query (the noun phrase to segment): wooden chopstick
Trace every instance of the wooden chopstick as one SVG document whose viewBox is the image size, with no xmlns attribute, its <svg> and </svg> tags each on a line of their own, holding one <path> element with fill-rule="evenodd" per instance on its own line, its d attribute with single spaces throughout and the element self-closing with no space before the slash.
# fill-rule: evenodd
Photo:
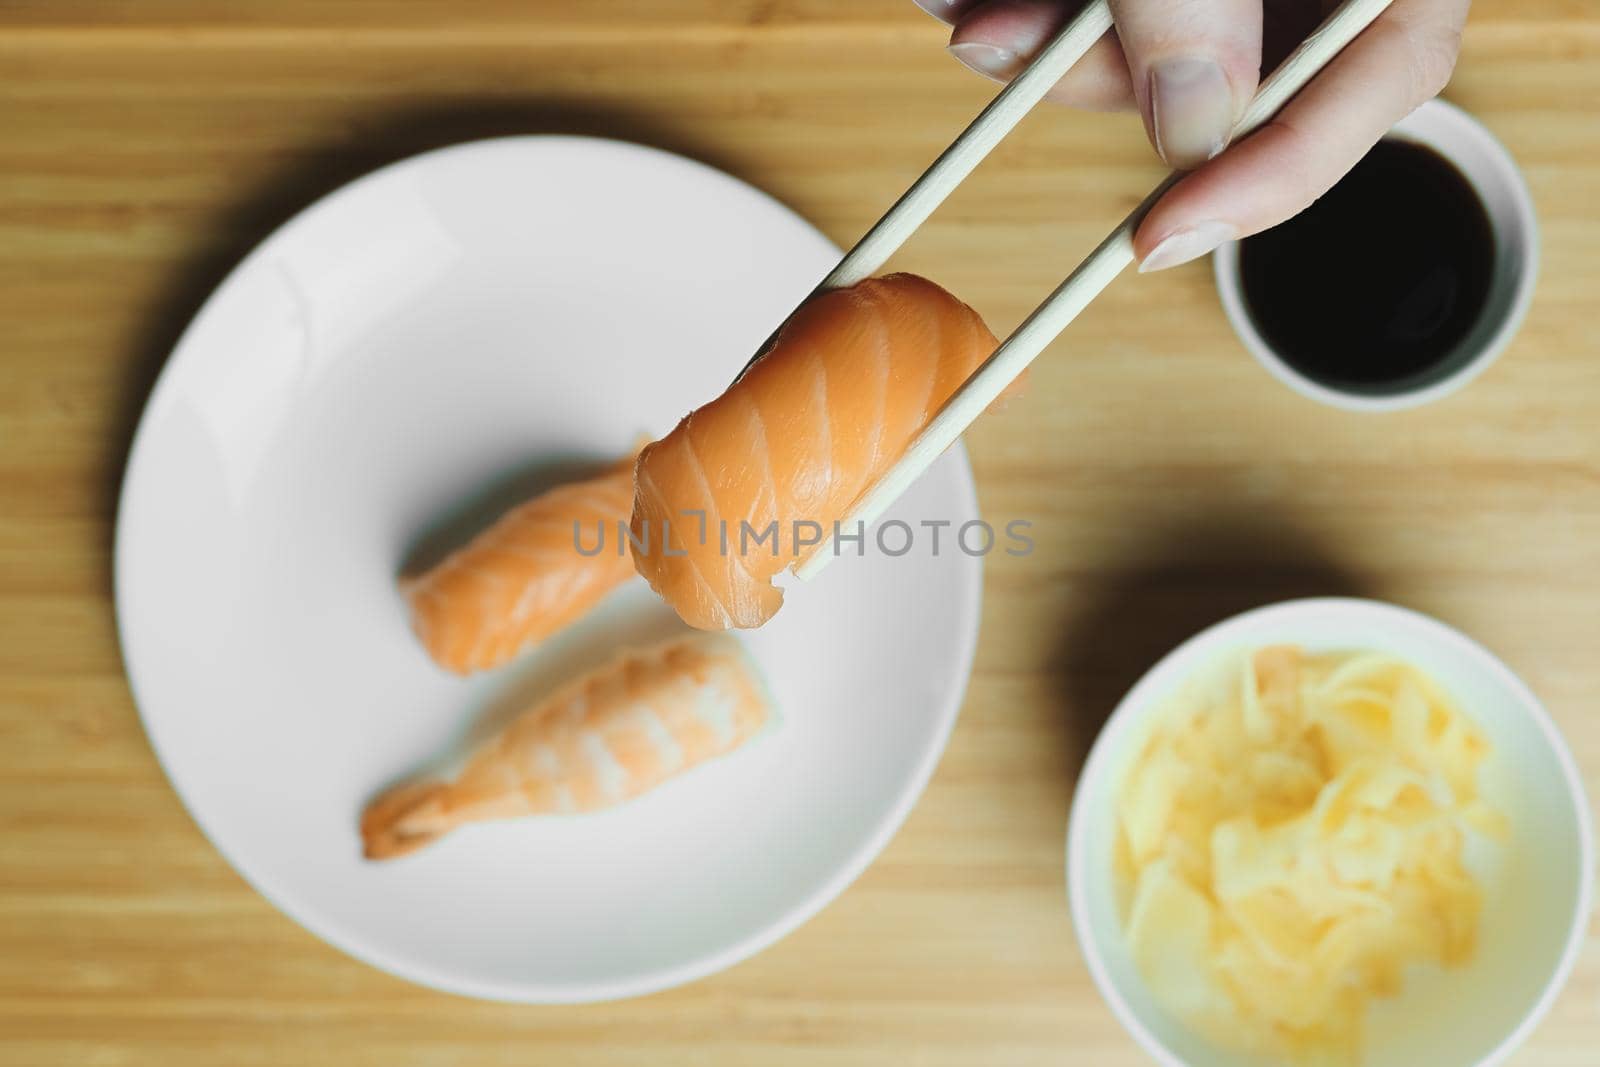
<svg viewBox="0 0 1600 1067">
<path fill-rule="evenodd" d="M 887 261 L 994 149 L 1113 25 L 1107 0 L 1093 0 L 1056 35 L 974 120 L 840 262 L 818 287 L 824 289 L 853 285 L 877 273 Z"/>
<path fill-rule="evenodd" d="M 844 257 L 818 286 L 816 292 L 853 285 L 877 273 L 885 263 L 1082 57 L 1113 25 L 1107 0 L 1094 0 L 1068 23 L 991 102 Z M 769 346 L 765 345 L 740 373 L 741 377 Z"/>
<path fill-rule="evenodd" d="M 1171 174 L 1129 215 L 959 388 L 906 450 L 902 457 L 856 500 L 848 515 L 839 521 L 841 530 L 872 522 L 927 469 L 1078 314 L 1134 260 L 1133 236 L 1144 215 L 1182 175 Z M 1347 0 L 1284 61 L 1263 84 L 1233 131 L 1234 140 L 1244 136 L 1267 121 L 1390 5 L 1391 0 Z M 813 579 L 836 553 L 818 550 L 794 569 L 801 580 Z"/>
</svg>

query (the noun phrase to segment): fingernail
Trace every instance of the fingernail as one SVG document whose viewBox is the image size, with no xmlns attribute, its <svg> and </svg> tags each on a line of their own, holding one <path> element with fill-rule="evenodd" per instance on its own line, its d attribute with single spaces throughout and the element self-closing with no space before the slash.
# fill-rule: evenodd
<svg viewBox="0 0 1600 1067">
<path fill-rule="evenodd" d="M 1004 79 L 1014 70 L 1019 58 L 1016 52 L 984 42 L 971 41 L 948 45 L 948 51 L 960 61 L 974 71 L 989 77 Z"/>
<path fill-rule="evenodd" d="M 1139 267 L 1140 274 L 1159 271 L 1185 263 L 1210 253 L 1222 244 L 1238 238 L 1237 227 L 1225 222 L 1212 220 L 1202 222 L 1179 230 L 1167 236 L 1144 258 Z"/>
<path fill-rule="evenodd" d="M 959 0 L 913 0 L 918 6 L 937 17 L 943 17 L 953 12 Z"/>
<path fill-rule="evenodd" d="M 1207 58 L 1181 57 L 1161 61 L 1152 68 L 1150 78 L 1151 110 L 1157 148 L 1169 165 L 1179 169 L 1192 169 L 1216 155 L 1226 145 L 1234 119 L 1233 96 L 1226 76 L 1218 64 Z"/>
</svg>

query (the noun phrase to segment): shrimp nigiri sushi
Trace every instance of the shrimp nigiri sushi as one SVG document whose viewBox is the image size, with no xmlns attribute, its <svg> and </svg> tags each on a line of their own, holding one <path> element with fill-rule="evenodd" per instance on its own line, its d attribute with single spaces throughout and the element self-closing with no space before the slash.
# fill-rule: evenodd
<svg viewBox="0 0 1600 1067">
<path fill-rule="evenodd" d="M 609 549 L 588 554 L 579 551 L 579 530 L 616 529 L 627 520 L 633 502 L 633 456 L 594 478 L 555 487 L 509 511 L 491 526 L 421 576 L 401 579 L 401 589 L 410 606 L 412 627 L 429 655 L 442 667 L 459 674 L 493 668 L 578 619 L 635 572 L 626 553 Z"/>
<path fill-rule="evenodd" d="M 609 664 L 580 677 L 525 712 L 470 758 L 454 781 L 407 784 L 380 795 L 364 812 L 360 827 L 367 859 L 385 859 L 408 853 L 463 825 L 532 815 L 586 813 L 618 805 L 695 766 L 735 750 L 777 718 L 763 681 L 738 641 L 725 634 L 692 634 L 649 648 L 625 653 Z"/>
<path fill-rule="evenodd" d="M 704 630 L 761 626 L 778 610 L 783 597 L 771 579 L 826 541 L 858 497 L 895 463 L 933 415 L 997 347 L 997 340 L 974 310 L 937 285 L 915 275 L 894 274 L 816 295 L 792 316 L 758 360 L 719 398 L 687 415 L 669 435 L 644 449 L 638 461 L 630 541 L 636 568 L 688 624 Z"/>
</svg>

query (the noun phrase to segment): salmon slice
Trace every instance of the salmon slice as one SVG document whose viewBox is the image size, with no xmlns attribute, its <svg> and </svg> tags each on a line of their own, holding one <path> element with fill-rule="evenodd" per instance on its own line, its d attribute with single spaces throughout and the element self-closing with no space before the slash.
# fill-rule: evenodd
<svg viewBox="0 0 1600 1067">
<path fill-rule="evenodd" d="M 589 480 L 558 486 L 509 511 L 485 531 L 421 576 L 402 580 L 401 587 L 411 611 L 412 628 L 431 657 L 443 668 L 461 674 L 492 668 L 577 620 L 634 573 L 633 563 L 619 542 L 633 502 L 633 457 Z"/>
<path fill-rule="evenodd" d="M 545 814 L 590 812 L 618 805 L 695 766 L 733 751 L 776 719 L 762 679 L 736 639 L 724 634 L 694 634 L 624 654 L 609 664 L 580 677 L 525 712 L 473 756 L 453 782 L 407 783 L 378 796 L 363 813 L 360 828 L 367 859 L 388 859 L 413 851 L 468 823 Z"/>
<path fill-rule="evenodd" d="M 999 344 L 975 311 L 932 282 L 910 274 L 894 274 L 817 295 L 794 314 L 759 360 L 719 398 L 687 415 L 668 436 L 642 450 L 637 469 L 630 542 L 636 568 L 688 624 L 705 630 L 761 626 L 780 608 L 782 595 L 771 578 L 820 548 L 860 495 L 894 464 L 935 413 Z"/>
</svg>

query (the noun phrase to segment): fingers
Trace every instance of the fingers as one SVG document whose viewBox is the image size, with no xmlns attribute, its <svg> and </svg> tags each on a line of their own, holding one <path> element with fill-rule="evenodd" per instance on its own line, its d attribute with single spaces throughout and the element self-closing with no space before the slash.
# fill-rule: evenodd
<svg viewBox="0 0 1600 1067">
<path fill-rule="evenodd" d="M 1008 81 L 1077 13 L 1077 6 L 1053 0 L 994 0 L 970 10 L 963 10 L 950 44 L 950 52 L 970 68 L 997 81 Z M 1134 98 L 1126 60 L 1114 35 L 1108 35 L 1096 43 L 1048 94 L 1049 99 L 1088 110 L 1112 110 L 1132 106 Z M 941 4 L 944 0 L 917 0 L 924 6 Z"/>
<path fill-rule="evenodd" d="M 1402 117 L 1443 88 L 1452 71 L 1469 0 L 1398 0 L 1268 124 L 1176 185 L 1147 215 L 1134 239 L 1141 271 L 1161 270 L 1208 253 L 1222 243 L 1274 226 L 1304 209 L 1348 171 Z"/>
<path fill-rule="evenodd" d="M 1099 43 L 1064 77 L 1049 97 L 1074 106 L 1100 110 L 1139 105 L 1153 143 L 1170 164 L 1181 169 L 1195 167 L 1220 151 L 1234 122 L 1254 92 L 1260 64 L 1261 0 L 1110 0 L 1118 31 Z M 1009 80 L 1082 6 L 1057 0 L 997 0 L 975 4 L 965 0 L 917 0 L 920 5 L 957 24 L 950 51 L 973 70 L 1000 81 Z"/>
<path fill-rule="evenodd" d="M 966 12 L 978 6 L 983 0 L 913 0 L 919 7 L 943 21 L 953 24 Z"/>
<path fill-rule="evenodd" d="M 1262 0 L 1109 0 L 1131 75 L 1132 86 L 1153 144 L 1171 167 L 1191 170 L 1219 153 L 1226 145 L 1232 127 L 1254 93 L 1259 75 L 1262 31 Z"/>
</svg>

